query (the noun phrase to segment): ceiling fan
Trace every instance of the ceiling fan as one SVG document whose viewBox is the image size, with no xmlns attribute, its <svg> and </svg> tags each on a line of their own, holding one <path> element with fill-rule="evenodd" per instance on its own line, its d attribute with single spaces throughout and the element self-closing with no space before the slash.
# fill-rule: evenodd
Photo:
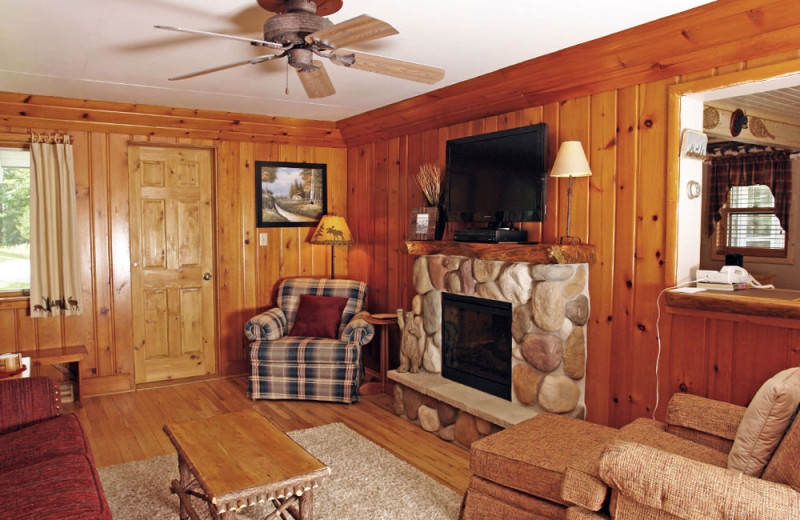
<svg viewBox="0 0 800 520">
<path fill-rule="evenodd" d="M 349 45 L 385 37 L 399 32 L 386 22 L 364 15 L 336 24 L 322 16 L 339 11 L 343 0 L 256 0 L 261 7 L 276 14 L 265 21 L 263 40 L 170 26 L 155 25 L 159 29 L 245 41 L 256 47 L 267 49 L 268 54 L 172 77 L 168 80 L 181 80 L 249 64 L 256 64 L 284 57 L 288 57 L 288 64 L 295 68 L 308 97 L 317 98 L 333 95 L 336 91 L 321 61 L 314 59 L 315 56 L 326 58 L 337 65 L 429 84 L 436 83 L 445 77 L 443 69 L 346 49 Z"/>
</svg>

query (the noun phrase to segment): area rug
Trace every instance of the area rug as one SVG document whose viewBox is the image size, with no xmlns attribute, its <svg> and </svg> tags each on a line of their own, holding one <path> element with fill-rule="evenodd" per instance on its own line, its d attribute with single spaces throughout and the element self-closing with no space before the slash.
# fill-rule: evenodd
<svg viewBox="0 0 800 520">
<path fill-rule="evenodd" d="M 290 432 L 290 437 L 325 464 L 333 471 L 315 491 L 313 505 L 315 520 L 384 520 L 408 519 L 453 520 L 457 518 L 460 499 L 459 495 L 341 423 Z M 173 454 L 99 469 L 100 478 L 115 520 L 174 520 L 178 518 L 179 501 L 169 490 L 169 483 L 178 477 L 177 456 Z M 241 519 L 262 519 L 273 507 L 266 505 L 246 509 L 236 515 Z M 207 507 L 198 503 L 196 508 L 203 518 L 209 518 Z"/>
</svg>

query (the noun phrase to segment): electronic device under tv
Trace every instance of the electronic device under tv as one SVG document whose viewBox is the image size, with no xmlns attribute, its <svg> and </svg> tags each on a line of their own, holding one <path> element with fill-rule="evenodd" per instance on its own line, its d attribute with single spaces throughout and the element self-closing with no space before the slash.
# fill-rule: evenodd
<svg viewBox="0 0 800 520">
<path fill-rule="evenodd" d="M 448 221 L 465 222 L 480 233 L 468 233 L 473 229 L 457 230 L 455 240 L 476 241 L 524 241 L 527 237 L 525 231 L 512 229 L 515 222 L 540 222 L 545 220 L 547 189 L 547 123 L 542 123 L 523 127 L 450 140 L 446 144 L 447 156 L 446 160 L 445 203 Z M 511 230 L 517 233 L 488 233 L 488 229 Z"/>
</svg>

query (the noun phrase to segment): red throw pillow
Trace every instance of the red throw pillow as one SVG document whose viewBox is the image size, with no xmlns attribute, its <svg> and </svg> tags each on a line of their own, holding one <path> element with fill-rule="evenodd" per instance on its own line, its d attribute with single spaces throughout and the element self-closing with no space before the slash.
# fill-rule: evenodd
<svg viewBox="0 0 800 520">
<path fill-rule="evenodd" d="M 300 301 L 293 326 L 288 335 L 293 336 L 305 336 L 338 339 L 338 331 L 344 309 L 348 301 L 347 297 L 332 297 L 309 295 L 304 294 L 300 296 Z"/>
</svg>

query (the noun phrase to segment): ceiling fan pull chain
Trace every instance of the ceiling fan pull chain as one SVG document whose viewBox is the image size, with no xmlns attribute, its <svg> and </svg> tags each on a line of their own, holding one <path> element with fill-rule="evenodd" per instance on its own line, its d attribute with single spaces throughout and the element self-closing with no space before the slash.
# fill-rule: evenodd
<svg viewBox="0 0 800 520">
<path fill-rule="evenodd" d="M 289 72 L 289 63 L 287 59 L 286 64 L 286 73 L 285 82 L 286 80 L 285 93 L 287 95 L 289 95 L 289 88 L 288 84 Z"/>
</svg>

